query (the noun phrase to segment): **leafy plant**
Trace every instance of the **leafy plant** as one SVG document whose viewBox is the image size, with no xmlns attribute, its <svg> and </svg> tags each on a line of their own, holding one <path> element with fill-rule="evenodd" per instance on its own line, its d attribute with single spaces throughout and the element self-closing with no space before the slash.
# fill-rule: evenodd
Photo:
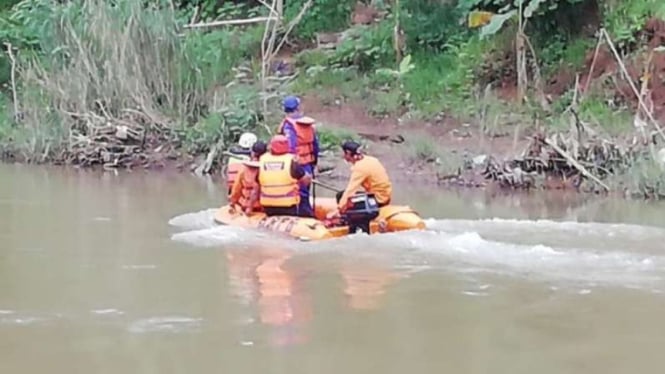
<svg viewBox="0 0 665 374">
<path fill-rule="evenodd" d="M 658 0 L 634 0 L 630 1 L 608 1 L 604 2 L 604 25 L 614 40 L 615 44 L 622 48 L 635 41 L 635 36 L 644 26 L 647 19 L 652 16 L 661 18 L 665 17 L 665 2 Z"/>
<path fill-rule="evenodd" d="M 353 132 L 342 127 L 338 127 L 328 126 L 325 124 L 317 125 L 317 133 L 322 150 L 337 150 L 340 146 L 343 141 L 351 139 L 354 139 L 357 135 Z"/>
<path fill-rule="evenodd" d="M 394 54 L 392 40 L 392 23 L 387 19 L 377 24 L 368 26 L 359 26 L 352 30 L 354 32 L 348 34 L 348 38 L 338 45 L 335 52 L 331 57 L 328 63 L 332 65 L 349 66 L 356 66 L 360 72 L 366 72 L 388 64 L 394 61 Z"/>
<path fill-rule="evenodd" d="M 447 51 L 434 56 L 419 55 L 414 56 L 419 63 L 411 72 L 404 77 L 403 82 L 405 91 L 409 94 L 409 101 L 414 105 L 414 109 L 428 115 L 433 115 L 445 110 L 450 110 L 459 114 L 466 114 L 472 101 L 478 61 L 481 61 L 487 43 L 480 40 L 476 37 L 459 44 L 447 46 Z"/>
<path fill-rule="evenodd" d="M 425 0 L 406 1 L 403 6 L 403 14 L 400 20 L 406 36 L 406 45 L 412 52 L 425 51 L 439 52 L 444 50 L 454 39 L 461 40 L 469 36 L 467 29 L 461 26 L 459 21 L 465 14 L 460 7 L 456 7 L 450 3 L 444 3 Z"/>
<path fill-rule="evenodd" d="M 294 32 L 295 36 L 302 39 L 313 39 L 317 32 L 332 32 L 339 31 L 349 26 L 350 17 L 355 0 L 319 0 L 314 2 L 301 20 Z M 284 11 L 286 19 L 293 19 L 299 12 L 307 0 L 296 0 L 286 2 Z"/>
<path fill-rule="evenodd" d="M 233 142 L 233 140 L 238 138 L 242 132 L 249 131 L 257 131 L 261 116 L 256 109 L 259 108 L 257 95 L 251 92 L 239 90 L 232 93 L 223 107 L 216 110 L 204 117 L 202 117 L 192 126 L 185 126 L 177 131 L 178 134 L 186 149 L 189 153 L 196 154 L 207 152 L 216 144 L 220 141 L 227 145 Z"/>
</svg>

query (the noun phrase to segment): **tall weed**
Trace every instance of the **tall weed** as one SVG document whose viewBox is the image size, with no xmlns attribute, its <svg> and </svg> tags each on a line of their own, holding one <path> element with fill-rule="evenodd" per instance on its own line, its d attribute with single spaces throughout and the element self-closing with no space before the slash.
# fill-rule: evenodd
<svg viewBox="0 0 665 374">
<path fill-rule="evenodd" d="M 206 33 L 192 32 L 182 36 L 171 8 L 167 6 L 145 8 L 141 2 L 118 1 L 113 4 L 100 0 L 73 1 L 60 5 L 42 0 L 35 0 L 43 9 L 39 15 L 44 23 L 27 40 L 34 40 L 41 54 L 29 56 L 22 54 L 19 70 L 21 84 L 19 97 L 24 119 L 23 127 L 29 130 L 24 141 L 18 143 L 20 149 L 27 154 L 47 154 L 74 142 L 80 142 L 93 135 L 98 128 L 114 123 L 125 123 L 148 130 L 154 126 L 174 130 L 195 122 L 217 110 L 224 119 L 217 121 L 217 126 L 224 126 L 236 120 L 227 115 L 229 103 L 234 103 L 238 96 L 230 96 L 233 92 L 224 87 L 233 76 L 233 68 L 255 51 L 260 41 L 260 33 L 254 29 L 239 36 L 227 31 Z M 16 7 L 15 18 L 38 17 L 34 14 L 24 15 L 22 8 L 26 1 Z M 241 126 L 256 126 L 258 115 L 250 115 Z M 258 100 L 254 97 L 245 96 L 245 100 Z M 242 105 L 253 104 L 242 100 Z M 18 141 L 18 135 L 11 140 Z M 45 2 L 50 7 L 47 12 Z"/>
</svg>

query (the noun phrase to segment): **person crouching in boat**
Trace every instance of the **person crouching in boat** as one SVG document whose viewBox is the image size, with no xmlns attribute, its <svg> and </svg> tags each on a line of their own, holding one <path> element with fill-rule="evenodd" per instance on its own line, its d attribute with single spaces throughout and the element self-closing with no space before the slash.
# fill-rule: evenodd
<svg viewBox="0 0 665 374">
<path fill-rule="evenodd" d="M 344 212 L 351 197 L 363 187 L 368 194 L 374 194 L 379 207 L 382 207 L 390 204 L 392 196 L 392 185 L 385 168 L 377 158 L 363 154 L 360 150 L 361 145 L 353 141 L 345 141 L 342 146 L 344 160 L 351 164 L 351 177 L 345 190 L 338 193 L 336 197 L 338 205 L 337 209 L 328 213 L 327 218 L 330 219 L 340 216 L 340 212 Z"/>
<path fill-rule="evenodd" d="M 300 200 L 300 185 L 307 185 L 311 184 L 311 178 L 297 161 L 294 155 L 290 153 L 288 139 L 283 135 L 276 135 L 271 139 L 269 152 L 260 157 L 259 166 L 260 203 L 267 216 L 285 215 L 290 216 L 300 216 L 298 207 Z"/>
<path fill-rule="evenodd" d="M 267 150 L 267 146 L 264 142 L 258 141 L 251 146 L 250 159 L 242 161 L 242 167 L 238 173 L 232 188 L 229 199 L 231 213 L 235 212 L 236 206 L 239 206 L 245 214 L 249 215 L 253 212 L 259 212 L 263 210 L 258 197 L 260 190 L 258 179 L 259 167 L 259 159 Z"/>
<path fill-rule="evenodd" d="M 242 162 L 250 159 L 251 151 L 252 146 L 258 141 L 257 136 L 249 131 L 241 135 L 236 146 L 234 146 L 228 151 L 229 157 L 226 175 L 228 194 L 231 195 L 233 185 L 239 173 L 243 166 Z"/>
</svg>

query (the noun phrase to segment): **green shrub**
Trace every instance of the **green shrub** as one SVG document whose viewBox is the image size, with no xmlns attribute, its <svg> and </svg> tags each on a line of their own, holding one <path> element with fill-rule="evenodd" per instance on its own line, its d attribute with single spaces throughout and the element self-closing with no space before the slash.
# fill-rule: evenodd
<svg viewBox="0 0 665 374">
<path fill-rule="evenodd" d="M 616 1 L 608 0 L 602 3 L 604 4 L 603 24 L 614 40 L 618 47 L 622 48 L 636 41 L 635 37 L 638 31 L 642 30 L 647 19 L 652 16 L 663 18 L 665 15 L 665 2 L 658 0 L 644 0 Z"/>
<path fill-rule="evenodd" d="M 341 31 L 350 25 L 350 16 L 356 0 L 316 0 L 312 5 L 308 11 L 306 12 L 294 31 L 294 36 L 304 39 L 313 39 L 317 32 L 332 32 Z M 284 12 L 287 19 L 292 19 L 296 17 L 307 0 L 286 1 Z"/>
<path fill-rule="evenodd" d="M 336 50 L 327 63 L 331 65 L 352 66 L 357 67 L 360 72 L 368 72 L 376 69 L 380 67 L 393 66 L 395 59 L 395 53 L 393 47 L 392 22 L 390 18 L 378 23 L 367 26 L 357 26 L 349 33 L 349 37 L 337 46 Z"/>
<path fill-rule="evenodd" d="M 406 36 L 408 48 L 414 52 L 425 51 L 441 52 L 446 49 L 448 45 L 457 41 L 463 40 L 469 37 L 471 33 L 464 25 L 460 25 L 460 21 L 466 15 L 464 10 L 451 3 L 422 0 L 406 1 L 402 6 L 403 10 L 402 16 L 400 20 Z"/>
</svg>

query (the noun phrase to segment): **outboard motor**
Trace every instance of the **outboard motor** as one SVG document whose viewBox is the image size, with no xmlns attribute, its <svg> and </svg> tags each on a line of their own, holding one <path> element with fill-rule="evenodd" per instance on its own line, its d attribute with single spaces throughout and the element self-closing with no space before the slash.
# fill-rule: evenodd
<svg viewBox="0 0 665 374">
<path fill-rule="evenodd" d="M 370 222 L 379 215 L 379 207 L 374 195 L 358 192 L 349 199 L 349 207 L 341 216 L 343 222 L 349 226 L 349 233 L 355 233 L 360 230 L 368 234 L 370 233 Z"/>
</svg>

